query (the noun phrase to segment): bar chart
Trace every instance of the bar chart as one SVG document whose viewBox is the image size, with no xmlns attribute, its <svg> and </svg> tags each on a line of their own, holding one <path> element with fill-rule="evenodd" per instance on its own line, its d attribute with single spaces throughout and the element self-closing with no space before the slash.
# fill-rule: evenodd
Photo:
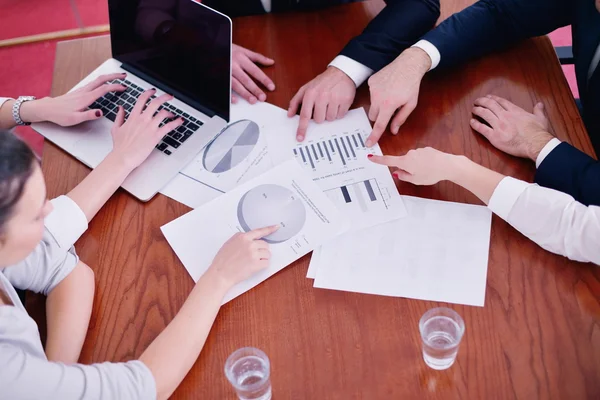
<svg viewBox="0 0 600 400">
<path fill-rule="evenodd" d="M 294 155 L 300 163 L 306 167 L 316 171 L 324 165 L 339 167 L 348 167 L 367 151 L 364 141 L 363 133 L 358 130 L 354 132 L 337 135 L 333 135 L 327 139 L 307 142 L 298 146 L 293 149 Z"/>
<path fill-rule="evenodd" d="M 357 213 L 362 213 L 366 214 L 376 211 L 383 211 L 390 208 L 389 199 L 390 201 L 390 194 L 386 188 L 381 186 L 377 179 L 373 178 L 330 189 L 325 191 L 329 198 L 340 208 L 344 208 L 352 215 L 357 215 Z"/>
</svg>

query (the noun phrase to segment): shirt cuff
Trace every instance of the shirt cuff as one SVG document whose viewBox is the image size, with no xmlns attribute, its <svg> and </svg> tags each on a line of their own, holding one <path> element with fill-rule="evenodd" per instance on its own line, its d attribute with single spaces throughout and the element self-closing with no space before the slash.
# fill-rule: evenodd
<svg viewBox="0 0 600 400">
<path fill-rule="evenodd" d="M 0 106 L 1 108 L 3 104 L 9 100 L 13 100 L 12 98 L 8 98 L 0 97 Z"/>
<path fill-rule="evenodd" d="M 543 148 L 538 155 L 538 156 L 536 160 L 536 168 L 540 168 L 539 167 L 544 160 L 561 142 L 558 138 L 554 138 L 548 142 Z"/>
<path fill-rule="evenodd" d="M 60 247 L 64 249 L 71 248 L 83 233 L 87 230 L 88 226 L 87 218 L 84 213 L 76 203 L 67 196 L 63 195 L 51 200 L 54 209 L 45 219 L 44 223 L 46 228 L 53 236 Z"/>
<path fill-rule="evenodd" d="M 507 221 L 509 214 L 517 200 L 524 190 L 532 184 L 510 177 L 505 177 L 500 182 L 494 191 L 489 201 L 488 208 L 504 220 Z"/>
<path fill-rule="evenodd" d="M 419 48 L 426 52 L 429 56 L 431 60 L 431 66 L 429 70 L 430 71 L 437 67 L 441 60 L 441 55 L 439 51 L 433 44 L 426 40 L 420 40 L 411 47 Z"/>
<path fill-rule="evenodd" d="M 327 66 L 332 66 L 338 68 L 348 76 L 355 84 L 357 88 L 363 83 L 373 74 L 373 70 L 366 66 L 346 56 L 339 55 Z"/>
</svg>

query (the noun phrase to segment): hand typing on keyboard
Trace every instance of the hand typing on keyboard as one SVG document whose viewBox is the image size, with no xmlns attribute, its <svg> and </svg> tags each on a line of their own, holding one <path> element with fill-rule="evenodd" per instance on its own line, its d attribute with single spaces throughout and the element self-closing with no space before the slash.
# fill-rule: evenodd
<svg viewBox="0 0 600 400">
<path fill-rule="evenodd" d="M 118 107 L 114 125 L 111 132 L 113 139 L 113 153 L 125 162 L 126 166 L 132 169 L 136 168 L 145 160 L 161 139 L 168 133 L 181 126 L 184 122 L 183 118 L 179 117 L 175 119 L 175 115 L 164 106 L 167 101 L 173 99 L 171 95 L 165 94 L 153 99 L 156 90 L 152 89 L 142 93 L 129 113 L 129 118 L 125 118 L 126 114 L 124 106 L 120 105 Z"/>
<path fill-rule="evenodd" d="M 33 101 L 27 102 L 23 104 L 20 111 L 21 117 L 24 121 L 33 123 L 44 121 L 49 121 L 62 126 L 72 126 L 87 121 L 98 119 L 103 116 L 102 110 L 90 106 L 98 99 L 110 92 L 114 92 L 118 93 L 127 90 L 122 84 L 114 82 L 115 79 L 124 79 L 126 74 L 120 73 L 115 74 L 105 75 L 100 76 L 93 81 L 82 87 L 72 92 L 54 98 L 48 97 Z"/>
<path fill-rule="evenodd" d="M 96 108 L 102 111 L 103 115 L 111 121 L 116 121 L 118 110 L 122 107 L 127 120 L 138 100 L 142 101 L 141 96 L 144 91 L 143 88 L 126 79 L 120 79 L 111 80 L 110 84 L 122 86 L 126 89 L 120 91 L 107 93 L 92 104 L 90 108 Z M 171 119 L 178 117 L 182 118 L 183 122 L 177 129 L 167 132 L 160 143 L 155 147 L 166 155 L 170 155 L 186 141 L 203 123 L 199 120 L 169 103 L 163 102 L 156 110 L 168 110 L 172 115 Z M 157 97 L 153 94 L 144 100 L 146 106 Z M 168 117 L 160 123 L 159 127 L 166 125 L 169 121 Z"/>
</svg>

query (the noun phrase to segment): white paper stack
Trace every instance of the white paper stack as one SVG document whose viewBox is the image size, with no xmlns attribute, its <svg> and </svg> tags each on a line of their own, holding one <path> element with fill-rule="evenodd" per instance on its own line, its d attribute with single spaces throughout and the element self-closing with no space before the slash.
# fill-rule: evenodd
<svg viewBox="0 0 600 400">
<path fill-rule="evenodd" d="M 314 287 L 321 288 L 479 306 L 484 306 L 491 224 L 491 212 L 486 207 L 403 196 L 409 216 L 398 220 L 340 236 L 313 252 L 308 274 L 308 278 L 315 278 Z"/>
</svg>

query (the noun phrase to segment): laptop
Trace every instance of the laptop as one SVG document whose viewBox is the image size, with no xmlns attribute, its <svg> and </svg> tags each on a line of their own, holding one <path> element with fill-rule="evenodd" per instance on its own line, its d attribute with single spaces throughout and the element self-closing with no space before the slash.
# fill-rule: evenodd
<svg viewBox="0 0 600 400">
<path fill-rule="evenodd" d="M 127 87 L 127 91 L 108 93 L 89 107 L 103 110 L 103 118 L 67 128 L 48 123 L 33 124 L 33 128 L 49 140 L 91 168 L 96 167 L 112 149 L 111 130 L 119 105 L 125 109 L 127 118 L 137 99 L 143 91 L 153 88 L 158 89 L 155 97 L 165 93 L 174 94 L 174 99 L 163 105 L 176 117 L 183 117 L 185 123 L 164 137 L 144 162 L 126 178 L 122 187 L 140 200 L 148 201 L 202 150 L 206 147 L 227 124 L 230 117 L 232 24 L 229 17 L 192 0 L 175 0 L 168 2 L 156 0 L 109 0 L 112 58 L 106 61 L 71 90 L 75 90 L 104 74 L 126 72 L 128 77 L 108 82 L 121 83 Z"/>
</svg>

